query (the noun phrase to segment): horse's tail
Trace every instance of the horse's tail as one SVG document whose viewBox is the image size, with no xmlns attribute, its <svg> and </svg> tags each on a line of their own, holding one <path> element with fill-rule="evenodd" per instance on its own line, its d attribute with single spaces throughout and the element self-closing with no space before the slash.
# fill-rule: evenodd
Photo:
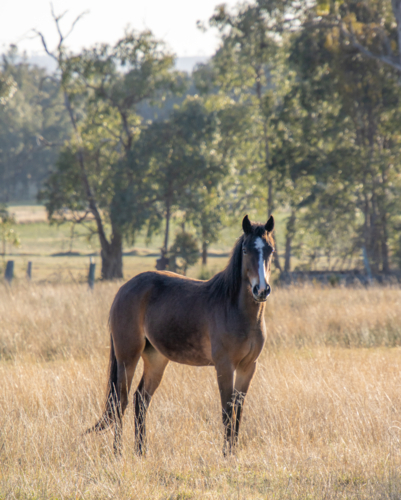
<svg viewBox="0 0 401 500">
<path fill-rule="evenodd" d="M 107 429 L 110 425 L 114 423 L 120 411 L 118 394 L 117 393 L 117 360 L 115 355 L 113 339 L 110 335 L 110 343 L 111 341 L 108 374 L 108 386 L 105 407 L 102 417 L 99 420 L 94 426 L 86 430 L 85 435 L 94 432 L 101 432 Z"/>
</svg>

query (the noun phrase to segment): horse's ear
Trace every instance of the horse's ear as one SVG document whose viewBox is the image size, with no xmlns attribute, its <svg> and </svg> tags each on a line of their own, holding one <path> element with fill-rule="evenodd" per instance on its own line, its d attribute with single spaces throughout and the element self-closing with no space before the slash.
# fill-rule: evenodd
<svg viewBox="0 0 401 500">
<path fill-rule="evenodd" d="M 265 228 L 268 233 L 272 232 L 274 228 L 274 219 L 272 215 L 271 215 L 266 224 L 265 223 Z"/>
<path fill-rule="evenodd" d="M 252 233 L 252 225 L 248 217 L 248 215 L 246 215 L 243 219 L 242 223 L 242 227 L 245 234 L 248 235 Z"/>
</svg>

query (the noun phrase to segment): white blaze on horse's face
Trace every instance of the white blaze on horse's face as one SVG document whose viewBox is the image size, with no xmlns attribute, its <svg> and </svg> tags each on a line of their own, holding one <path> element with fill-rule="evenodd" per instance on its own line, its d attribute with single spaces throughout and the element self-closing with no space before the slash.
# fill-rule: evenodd
<svg viewBox="0 0 401 500">
<path fill-rule="evenodd" d="M 263 256 L 263 250 L 265 246 L 265 242 L 261 237 L 257 237 L 255 241 L 255 247 L 258 251 L 259 255 L 258 262 L 258 274 L 259 282 L 252 283 L 252 289 L 255 285 L 259 285 L 259 292 L 265 291 L 267 289 L 266 268 Z M 257 280 L 254 278 L 255 282 Z"/>
<path fill-rule="evenodd" d="M 270 260 L 273 249 L 269 243 L 262 237 L 259 236 L 250 241 L 247 252 L 246 245 L 244 248 L 244 253 L 246 261 L 247 276 L 250 284 L 253 298 L 258 302 L 265 302 L 271 291 L 271 288 L 269 284 L 270 268 Z"/>
</svg>

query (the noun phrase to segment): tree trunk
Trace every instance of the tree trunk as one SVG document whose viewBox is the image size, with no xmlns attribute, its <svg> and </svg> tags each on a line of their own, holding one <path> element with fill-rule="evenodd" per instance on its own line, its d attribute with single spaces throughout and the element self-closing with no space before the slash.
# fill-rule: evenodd
<svg viewBox="0 0 401 500">
<path fill-rule="evenodd" d="M 371 200 L 372 209 L 371 216 L 371 238 L 370 242 L 371 256 L 371 266 L 373 273 L 379 272 L 380 265 L 381 259 L 380 228 L 380 223 L 378 215 L 377 204 L 377 200 L 374 183 L 373 186 Z"/>
<path fill-rule="evenodd" d="M 385 238 L 383 238 L 382 245 L 382 269 L 385 274 L 388 274 L 390 271 L 389 261 L 388 252 L 388 247 L 387 242 Z"/>
<path fill-rule="evenodd" d="M 267 214 L 269 218 L 272 214 L 274 206 L 273 196 L 273 185 L 272 172 L 270 166 L 270 152 L 268 132 L 268 125 L 266 117 L 264 115 L 262 93 L 262 84 L 261 80 L 262 74 L 262 68 L 260 65 L 256 70 L 256 92 L 259 102 L 260 112 L 263 118 L 263 133 L 265 164 L 267 184 Z M 273 256 L 273 261 L 275 266 L 281 274 L 282 270 L 280 263 L 276 242 L 276 250 Z"/>
<path fill-rule="evenodd" d="M 259 66 L 255 69 L 256 75 L 255 82 L 256 92 L 259 102 L 259 107 L 263 120 L 263 133 L 265 164 L 267 184 L 267 214 L 269 218 L 272 213 L 273 209 L 273 183 L 271 174 L 270 163 L 270 152 L 268 132 L 267 121 L 265 114 L 264 116 L 262 93 L 262 83 L 261 79 L 263 70 L 261 66 Z"/>
<path fill-rule="evenodd" d="M 107 279 L 122 278 L 122 238 L 119 232 L 112 228 L 112 232 L 111 243 L 107 239 L 103 222 L 94 193 L 91 187 L 86 170 L 83 141 L 69 93 L 71 90 L 68 86 L 66 77 L 66 70 L 63 47 L 64 37 L 60 30 L 59 21 L 62 17 L 56 17 L 52 8 L 52 13 L 59 35 L 59 42 L 56 54 L 49 51 L 44 37 L 40 32 L 38 33 L 41 39 L 45 52 L 57 62 L 61 75 L 61 86 L 64 98 L 64 104 L 70 118 L 70 121 L 73 128 L 77 146 L 77 157 L 81 173 L 81 178 L 89 208 L 94 217 L 101 247 L 102 271 L 102 278 Z M 72 26 L 73 28 L 77 20 L 82 16 L 79 16 Z"/>
<path fill-rule="evenodd" d="M 386 166 L 382 168 L 381 182 L 382 198 L 381 203 L 378 204 L 379 211 L 381 222 L 381 238 L 381 245 L 382 267 L 383 272 L 387 274 L 390 272 L 389 256 L 388 241 L 388 227 L 386 206 L 387 204 L 386 193 L 387 183 L 388 185 L 387 171 Z"/>
<path fill-rule="evenodd" d="M 275 242 L 275 251 L 273 255 L 273 261 L 275 266 L 281 274 L 282 270 L 279 257 L 278 248 L 277 242 Z"/>
<path fill-rule="evenodd" d="M 123 274 L 122 249 L 122 240 L 121 235 L 117 233 L 113 233 L 112 240 L 110 244 L 103 246 L 101 251 L 102 267 L 101 271 L 102 279 L 107 280 L 123 278 Z"/>
<path fill-rule="evenodd" d="M 385 273 L 389 273 L 390 271 L 389 259 L 388 240 L 388 232 L 387 215 L 384 207 L 379 207 L 381 223 L 380 239 L 382 267 L 382 271 Z"/>
<path fill-rule="evenodd" d="M 268 180 L 268 197 L 267 204 L 268 218 L 272 215 L 273 211 L 273 182 L 271 178 L 271 177 L 269 177 Z M 268 174 L 270 176 L 270 173 L 269 171 Z"/>
<path fill-rule="evenodd" d="M 295 223 L 295 211 L 292 209 L 290 217 L 287 223 L 286 239 L 285 248 L 285 257 L 284 272 L 291 272 L 291 256 L 292 240 L 294 235 Z"/>
<path fill-rule="evenodd" d="M 86 171 L 82 141 L 68 93 L 64 90 L 65 105 L 69 113 L 70 119 L 73 126 L 79 147 L 77 153 L 77 158 L 80 166 L 81 174 L 81 178 L 90 210 L 94 217 L 97 228 L 101 249 L 102 269 L 101 274 L 103 279 L 107 280 L 123 277 L 122 268 L 122 238 L 118 231 L 112 227 L 112 233 L 111 242 L 108 241 L 106 235 L 102 219 Z"/>
<path fill-rule="evenodd" d="M 202 265 L 205 266 L 207 265 L 207 256 L 208 244 L 204 241 L 202 244 Z"/>
<path fill-rule="evenodd" d="M 168 250 L 169 229 L 170 221 L 170 215 L 171 217 L 170 210 L 170 202 L 168 199 L 166 206 L 166 220 L 165 233 L 163 250 L 164 254 L 167 254 Z"/>
</svg>

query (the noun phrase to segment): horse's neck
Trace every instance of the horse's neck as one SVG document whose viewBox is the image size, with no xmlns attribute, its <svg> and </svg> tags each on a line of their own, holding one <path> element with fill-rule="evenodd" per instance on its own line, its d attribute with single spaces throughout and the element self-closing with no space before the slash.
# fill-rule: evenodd
<svg viewBox="0 0 401 500">
<path fill-rule="evenodd" d="M 265 303 L 257 303 L 253 298 L 249 290 L 249 287 L 247 282 L 243 280 L 241 286 L 238 303 L 238 307 L 241 313 L 242 314 L 247 317 L 250 323 L 260 323 L 263 318 L 265 306 Z"/>
</svg>

